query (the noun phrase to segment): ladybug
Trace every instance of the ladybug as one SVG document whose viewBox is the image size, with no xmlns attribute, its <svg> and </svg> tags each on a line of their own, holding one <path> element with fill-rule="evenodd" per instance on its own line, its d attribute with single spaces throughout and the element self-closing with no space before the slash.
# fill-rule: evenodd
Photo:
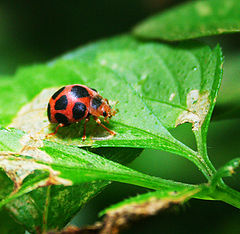
<svg viewBox="0 0 240 234">
<path fill-rule="evenodd" d="M 61 88 L 53 94 L 49 101 L 47 109 L 47 113 L 50 123 L 58 123 L 58 125 L 53 133 L 47 135 L 55 135 L 60 127 L 68 126 L 73 123 L 79 122 L 84 119 L 85 119 L 83 135 L 82 139 L 85 140 L 86 138 L 86 124 L 92 115 L 98 124 L 108 131 L 112 135 L 117 134 L 102 124 L 99 118 L 100 116 L 104 116 L 104 121 L 108 122 L 108 118 L 111 118 L 116 112 L 112 110 L 107 99 L 105 99 L 94 89 L 88 87 L 84 85 L 76 84 L 68 85 Z"/>
</svg>

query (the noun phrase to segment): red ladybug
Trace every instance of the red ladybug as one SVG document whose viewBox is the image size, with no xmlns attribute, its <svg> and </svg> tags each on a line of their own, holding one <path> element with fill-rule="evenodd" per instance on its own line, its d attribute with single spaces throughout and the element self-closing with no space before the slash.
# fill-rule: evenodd
<svg viewBox="0 0 240 234">
<path fill-rule="evenodd" d="M 50 133 L 49 135 L 55 135 L 60 127 L 66 126 L 72 123 L 78 122 L 83 119 L 85 119 L 84 130 L 82 139 L 85 140 L 86 138 L 86 124 L 89 120 L 90 116 L 92 115 L 97 123 L 105 129 L 112 135 L 117 134 L 113 131 L 112 131 L 102 124 L 98 117 L 103 116 L 105 121 L 113 116 L 116 112 L 112 110 L 107 100 L 98 94 L 97 90 L 88 87 L 84 85 L 75 84 L 73 85 L 68 85 L 61 88 L 53 94 L 48 104 L 47 112 L 49 121 L 52 123 L 58 123 L 54 133 Z"/>
</svg>

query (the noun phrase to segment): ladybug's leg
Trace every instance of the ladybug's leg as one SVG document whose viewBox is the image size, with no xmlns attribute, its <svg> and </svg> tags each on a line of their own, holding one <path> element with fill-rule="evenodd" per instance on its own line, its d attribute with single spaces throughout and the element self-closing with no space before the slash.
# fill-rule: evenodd
<svg viewBox="0 0 240 234">
<path fill-rule="evenodd" d="M 86 117 L 84 125 L 84 129 L 82 139 L 84 142 L 86 139 L 86 126 L 87 122 L 91 119 L 87 118 Z"/>
<path fill-rule="evenodd" d="M 95 120 L 97 124 L 98 124 L 105 129 L 112 135 L 116 135 L 117 134 L 113 131 L 109 129 L 104 125 L 102 124 L 99 118 L 95 117 L 94 118 Z"/>
<path fill-rule="evenodd" d="M 49 138 L 47 137 L 53 136 L 57 133 L 59 128 L 62 127 L 66 126 L 62 123 L 61 123 L 59 124 L 58 125 L 53 133 L 50 133 L 45 137 Z"/>
</svg>

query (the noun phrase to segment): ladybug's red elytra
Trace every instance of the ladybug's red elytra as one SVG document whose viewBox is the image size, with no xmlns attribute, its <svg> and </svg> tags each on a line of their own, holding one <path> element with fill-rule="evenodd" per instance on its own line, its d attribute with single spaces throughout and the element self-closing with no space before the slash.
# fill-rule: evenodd
<svg viewBox="0 0 240 234">
<path fill-rule="evenodd" d="M 111 118 L 116 112 L 112 110 L 107 99 L 105 99 L 94 89 L 88 87 L 84 85 L 76 84 L 68 85 L 61 88 L 53 94 L 49 101 L 47 110 L 48 118 L 51 123 L 58 123 L 58 125 L 53 133 L 47 135 L 55 135 L 60 127 L 66 126 L 72 123 L 78 122 L 85 118 L 83 137 L 82 138 L 84 141 L 86 138 L 86 124 L 89 120 L 90 116 L 92 115 L 96 122 L 105 129 L 112 135 L 117 134 L 103 125 L 98 117 L 102 116 L 104 117 L 104 121 L 108 122 L 108 118 Z"/>
</svg>

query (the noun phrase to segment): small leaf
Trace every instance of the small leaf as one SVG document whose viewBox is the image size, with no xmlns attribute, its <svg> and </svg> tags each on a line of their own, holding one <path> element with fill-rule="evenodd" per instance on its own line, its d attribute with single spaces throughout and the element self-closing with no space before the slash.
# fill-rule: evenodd
<svg viewBox="0 0 240 234">
<path fill-rule="evenodd" d="M 240 158 L 236 158 L 230 161 L 218 170 L 213 177 L 211 181 L 212 188 L 213 187 L 214 187 L 220 182 L 222 178 L 232 176 L 235 172 L 235 170 L 239 167 L 240 163 Z"/>
<path fill-rule="evenodd" d="M 150 39 L 160 39 L 172 41 L 183 40 L 227 33 L 240 32 L 240 2 L 237 0 L 211 0 L 209 1 L 196 1 L 188 2 L 156 15 L 144 21 L 135 27 L 133 33 L 137 36 Z"/>
<path fill-rule="evenodd" d="M 144 218 L 145 217 L 157 214 L 159 211 L 164 210 L 168 208 L 173 205 L 177 205 L 181 204 L 185 202 L 191 198 L 202 189 L 196 187 L 195 189 L 165 190 L 153 192 L 136 196 L 114 205 L 101 212 L 100 216 L 101 215 L 106 215 L 103 222 L 101 226 L 101 233 L 110 233 L 118 231 L 125 226 L 129 225 L 132 221 Z"/>
</svg>

